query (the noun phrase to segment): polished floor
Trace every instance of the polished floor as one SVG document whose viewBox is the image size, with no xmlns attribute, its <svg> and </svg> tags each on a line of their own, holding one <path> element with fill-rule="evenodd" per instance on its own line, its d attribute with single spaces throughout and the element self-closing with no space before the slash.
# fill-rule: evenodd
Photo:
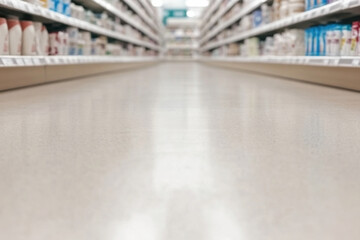
<svg viewBox="0 0 360 240">
<path fill-rule="evenodd" d="M 140 70 L 123 72 L 0 93 L 0 239 L 13 240 L 340 240 L 360 240 L 360 93 L 216 68 L 194 63 L 166 63 Z"/>
</svg>

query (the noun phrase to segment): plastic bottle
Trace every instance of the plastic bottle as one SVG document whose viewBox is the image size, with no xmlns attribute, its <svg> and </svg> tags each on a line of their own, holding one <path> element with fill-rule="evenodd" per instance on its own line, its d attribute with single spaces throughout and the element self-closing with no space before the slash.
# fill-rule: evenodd
<svg viewBox="0 0 360 240">
<path fill-rule="evenodd" d="M 359 39 L 359 34 L 360 22 L 358 21 L 354 21 L 352 25 L 352 37 L 351 41 L 350 56 L 355 56 L 357 51 Z"/>
<path fill-rule="evenodd" d="M 352 26 L 350 25 L 344 25 L 342 28 L 342 32 L 341 49 L 341 56 L 349 56 L 350 54 L 351 48 L 351 44 L 352 34 L 351 36 L 352 30 Z"/>
<path fill-rule="evenodd" d="M 7 21 L 9 32 L 9 51 L 10 55 L 21 55 L 22 45 L 22 31 L 19 20 L 15 19 L 8 19 Z"/>
<path fill-rule="evenodd" d="M 5 18 L 0 18 L 0 55 L 9 55 L 9 42 L 8 38 L 9 38 L 7 21 L 6 20 Z"/>
<path fill-rule="evenodd" d="M 39 0 L 40 5 L 43 7 L 48 8 L 48 0 Z"/>
<path fill-rule="evenodd" d="M 336 24 L 334 27 L 332 35 L 333 35 L 332 40 L 332 56 L 340 56 L 341 50 L 342 31 L 342 26 L 340 24 Z"/>
<path fill-rule="evenodd" d="M 49 53 L 49 34 L 45 26 L 43 25 L 41 30 L 40 47 L 42 54 L 47 56 Z"/>
<path fill-rule="evenodd" d="M 23 33 L 22 38 L 22 55 L 26 55 L 24 56 L 31 55 L 36 55 L 36 38 L 35 29 L 32 21 L 21 21 L 21 25 Z"/>
</svg>

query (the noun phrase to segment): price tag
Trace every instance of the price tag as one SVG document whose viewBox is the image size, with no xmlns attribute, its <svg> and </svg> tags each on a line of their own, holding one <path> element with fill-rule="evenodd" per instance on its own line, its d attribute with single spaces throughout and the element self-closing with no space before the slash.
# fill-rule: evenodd
<svg viewBox="0 0 360 240">
<path fill-rule="evenodd" d="M 360 59 L 355 59 L 354 61 L 353 59 L 352 65 L 355 66 L 359 66 L 360 62 Z"/>
<path fill-rule="evenodd" d="M 338 11 L 336 10 L 340 10 L 340 9 L 343 5 L 338 3 L 341 1 L 338 2 L 336 2 L 331 6 L 330 10 L 333 12 Z"/>
<path fill-rule="evenodd" d="M 33 63 L 31 59 L 29 58 L 25 58 L 24 61 L 25 65 L 28 66 L 34 65 L 33 64 Z"/>
<path fill-rule="evenodd" d="M 23 59 L 19 58 L 16 58 L 16 64 L 19 66 L 24 66 L 24 62 Z"/>
<path fill-rule="evenodd" d="M 32 12 L 32 10 L 31 6 L 30 6 L 27 4 L 25 4 L 24 7 L 27 12 Z"/>
<path fill-rule="evenodd" d="M 14 2 L 11 0 L 7 0 L 7 5 L 8 5 L 12 7 L 14 7 Z"/>
<path fill-rule="evenodd" d="M 54 19 L 54 13 L 51 11 L 46 11 L 46 17 L 50 19 Z"/>
<path fill-rule="evenodd" d="M 33 62 L 35 65 L 40 65 L 41 64 L 39 59 L 37 58 L 35 58 L 34 57 Z"/>
<path fill-rule="evenodd" d="M 334 60 L 333 61 L 333 65 L 337 65 L 335 66 L 339 65 L 340 59 L 336 59 Z"/>
<path fill-rule="evenodd" d="M 14 66 L 15 64 L 13 60 L 14 59 L 8 58 L 3 58 L 2 61 L 5 66 Z"/>
<path fill-rule="evenodd" d="M 49 65 L 50 63 L 51 65 L 52 61 L 51 57 L 46 57 L 45 60 L 45 64 Z"/>
<path fill-rule="evenodd" d="M 348 8 L 350 5 L 351 1 L 349 0 L 345 0 L 343 4 L 344 8 Z"/>
<path fill-rule="evenodd" d="M 323 61 L 324 65 L 329 65 L 330 60 L 328 59 L 326 59 Z"/>
<path fill-rule="evenodd" d="M 33 7 L 33 12 L 36 14 L 41 15 L 41 9 L 38 7 Z"/>
</svg>

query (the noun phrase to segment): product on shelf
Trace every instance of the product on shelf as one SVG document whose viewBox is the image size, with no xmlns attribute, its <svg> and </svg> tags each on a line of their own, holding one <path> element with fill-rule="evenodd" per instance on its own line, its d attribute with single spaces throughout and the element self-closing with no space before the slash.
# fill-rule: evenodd
<svg viewBox="0 0 360 240">
<path fill-rule="evenodd" d="M 332 24 L 321 26 L 315 26 L 310 28 L 306 30 L 306 55 L 309 56 L 358 56 L 359 34 L 358 26 L 360 25 L 357 21 L 352 24 Z"/>
<path fill-rule="evenodd" d="M 338 0 L 305 0 L 306 4 L 306 10 L 312 10 L 312 9 L 320 7 L 333 2 L 340 1 Z"/>
<path fill-rule="evenodd" d="M 33 4 L 35 8 L 43 7 L 70 17 L 81 20 L 102 28 L 108 30 L 110 36 L 115 33 L 122 34 L 127 38 L 131 39 L 132 41 L 119 42 L 118 40 L 108 40 L 108 36 L 95 36 L 90 32 L 81 30 L 75 27 L 68 27 L 61 25 L 48 23 L 46 26 L 39 22 L 28 21 L 28 16 L 24 19 L 19 20 L 13 17 L 6 19 L 6 16 L 0 19 L 0 55 L 17 55 L 32 56 L 37 55 L 42 56 L 71 55 L 74 56 L 88 55 L 144 56 L 153 56 L 158 55 L 156 51 L 146 49 L 144 46 L 135 46 L 129 43 L 135 40 L 139 40 L 145 43 L 154 44 L 157 43 L 136 28 L 145 29 L 151 32 L 155 32 L 143 22 L 139 16 L 122 1 L 118 0 L 105 0 L 116 9 L 119 9 L 121 13 L 127 15 L 131 24 L 126 24 L 117 17 L 110 18 L 106 12 L 99 13 L 95 13 L 90 10 L 85 9 L 84 6 L 78 5 L 69 0 L 22 0 L 30 4 Z M 132 27 L 134 21 L 137 23 L 136 27 Z M 31 9 L 26 4 L 26 9 Z M 137 6 L 143 8 L 143 5 Z"/>
<path fill-rule="evenodd" d="M 7 22 L 5 18 L 0 18 L 0 55 L 8 55 L 9 53 L 9 34 Z"/>
<path fill-rule="evenodd" d="M 7 22 L 9 34 L 9 54 L 12 55 L 21 55 L 22 47 L 22 31 L 19 20 L 17 19 L 8 19 Z"/>
<path fill-rule="evenodd" d="M 21 21 L 22 35 L 22 55 L 28 56 L 37 55 L 36 48 L 36 41 L 35 28 L 32 21 Z"/>
</svg>

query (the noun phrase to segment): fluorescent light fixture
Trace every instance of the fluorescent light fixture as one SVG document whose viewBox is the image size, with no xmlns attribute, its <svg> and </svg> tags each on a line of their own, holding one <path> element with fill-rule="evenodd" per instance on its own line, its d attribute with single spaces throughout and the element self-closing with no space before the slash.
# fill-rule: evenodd
<svg viewBox="0 0 360 240">
<path fill-rule="evenodd" d="M 189 7 L 199 8 L 206 7 L 209 5 L 209 0 L 186 0 L 186 6 Z"/>
<path fill-rule="evenodd" d="M 153 6 L 156 7 L 162 7 L 163 5 L 163 0 L 151 0 Z"/>
</svg>

